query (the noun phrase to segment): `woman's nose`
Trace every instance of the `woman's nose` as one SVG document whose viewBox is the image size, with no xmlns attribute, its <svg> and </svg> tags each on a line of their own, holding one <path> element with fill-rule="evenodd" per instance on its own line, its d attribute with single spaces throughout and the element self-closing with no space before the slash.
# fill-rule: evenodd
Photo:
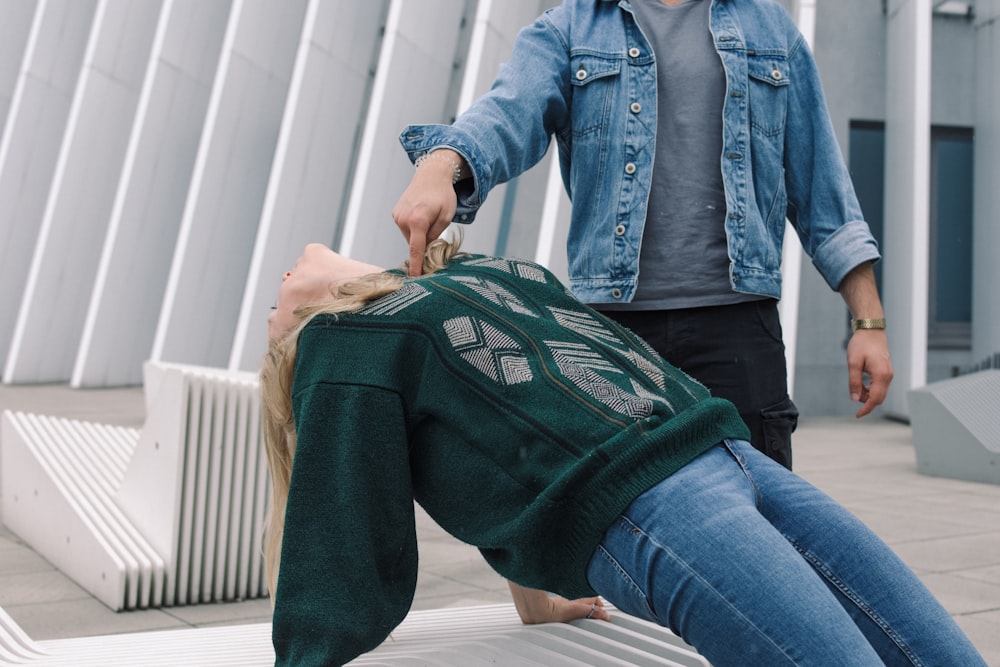
<svg viewBox="0 0 1000 667">
<path fill-rule="evenodd" d="M 283 276 L 282 280 L 283 282 L 288 279 L 291 275 L 291 273 L 290 271 L 286 271 Z"/>
</svg>

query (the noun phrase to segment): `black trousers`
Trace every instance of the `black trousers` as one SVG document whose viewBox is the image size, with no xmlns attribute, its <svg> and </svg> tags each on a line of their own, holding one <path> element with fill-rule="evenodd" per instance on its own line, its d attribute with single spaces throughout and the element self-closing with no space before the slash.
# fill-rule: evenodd
<svg viewBox="0 0 1000 667">
<path fill-rule="evenodd" d="M 604 314 L 619 322 L 647 341 L 667 361 L 708 387 L 714 396 L 725 398 L 734 403 L 751 432 L 753 446 L 788 468 L 792 468 L 791 435 L 797 426 L 798 410 L 788 395 L 785 352 L 776 300 L 766 299 L 730 305 L 671 310 L 639 311 L 605 311 Z"/>
</svg>

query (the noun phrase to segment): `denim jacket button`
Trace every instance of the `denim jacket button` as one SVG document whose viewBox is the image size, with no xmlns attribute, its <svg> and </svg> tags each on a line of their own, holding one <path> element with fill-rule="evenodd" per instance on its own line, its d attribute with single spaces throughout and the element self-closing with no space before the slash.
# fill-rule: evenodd
<svg viewBox="0 0 1000 667">
<path fill-rule="evenodd" d="M 578 80 L 582 80 L 586 78 L 587 77 L 587 73 L 585 69 L 581 68 L 576 72 L 576 75 L 575 75 Z"/>
<path fill-rule="evenodd" d="M 628 53 L 631 58 L 638 58 L 641 52 L 640 51 L 637 47 L 634 47 L 630 48 Z"/>
<path fill-rule="evenodd" d="M 622 293 L 620 289 L 616 288 L 614 288 L 611 293 L 612 297 L 616 299 L 620 299 L 622 297 Z"/>
<path fill-rule="evenodd" d="M 620 223 L 617 227 L 616 225 L 615 231 L 616 235 L 620 236 L 624 235 L 625 231 L 625 226 L 621 224 Z"/>
<path fill-rule="evenodd" d="M 636 172 L 637 168 L 635 164 L 630 162 L 626 164 L 625 168 L 625 172 L 630 175 L 634 174 Z"/>
<path fill-rule="evenodd" d="M 782 72 L 778 69 L 774 68 L 771 74 L 772 74 L 772 78 L 777 81 L 778 80 L 782 80 L 783 76 Z"/>
<path fill-rule="evenodd" d="M 641 104 L 637 102 L 633 102 L 630 106 L 630 110 L 634 113 L 639 113 L 641 110 Z"/>
</svg>

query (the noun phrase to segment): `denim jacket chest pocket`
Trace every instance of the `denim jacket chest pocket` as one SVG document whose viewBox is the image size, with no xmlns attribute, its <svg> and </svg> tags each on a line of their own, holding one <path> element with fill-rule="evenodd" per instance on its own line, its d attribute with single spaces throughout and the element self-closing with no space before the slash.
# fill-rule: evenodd
<svg viewBox="0 0 1000 667">
<path fill-rule="evenodd" d="M 569 72 L 572 95 L 572 133 L 575 140 L 596 133 L 608 126 L 615 104 L 615 98 L 619 91 L 619 81 L 622 65 L 621 59 L 617 58 L 586 53 L 571 56 Z"/>
<path fill-rule="evenodd" d="M 764 136 L 777 136 L 784 132 L 786 118 L 788 88 L 791 83 L 791 75 L 787 57 L 784 53 L 772 53 L 757 51 L 747 51 L 747 69 L 749 85 L 749 122 L 752 130 Z"/>
</svg>

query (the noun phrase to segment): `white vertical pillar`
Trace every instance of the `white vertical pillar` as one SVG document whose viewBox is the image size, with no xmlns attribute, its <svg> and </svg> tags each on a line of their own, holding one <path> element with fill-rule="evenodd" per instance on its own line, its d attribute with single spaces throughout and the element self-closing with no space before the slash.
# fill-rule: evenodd
<svg viewBox="0 0 1000 667">
<path fill-rule="evenodd" d="M 977 66 L 975 92 L 975 150 L 973 284 L 972 361 L 977 364 L 987 357 L 1000 352 L 1000 299 L 997 294 L 997 287 L 1000 283 L 1000 264 L 997 260 L 997 253 L 1000 248 L 1000 224 L 997 219 L 1000 203 L 1000 128 L 997 111 L 1000 107 L 1000 0 L 976 0 L 976 60 Z"/>
<path fill-rule="evenodd" d="M 537 170 L 539 166 L 544 166 L 548 172 L 543 198 L 543 204 L 539 222 L 529 218 L 530 223 L 539 226 L 534 260 L 549 269 L 568 286 L 568 258 L 565 250 L 572 208 L 563 184 L 560 166 L 553 147 L 546 157 L 533 171 Z M 522 223 L 518 229 L 526 229 L 527 225 Z"/>
<path fill-rule="evenodd" d="M 28 37 L 31 33 L 31 27 L 37 8 L 38 0 L 0 0 L 0 33 L 0 136 L 2 136 L 8 112 L 24 58 Z"/>
<path fill-rule="evenodd" d="M 337 224 L 356 170 L 356 133 L 364 118 L 389 0 L 346 3 L 311 0 L 305 23 L 259 227 L 229 363 L 230 368 L 257 371 L 266 348 L 265 319 L 277 296 L 281 273 L 290 268 L 307 242 L 334 243 L 337 233 Z M 396 233 L 391 220 L 381 220 L 385 236 Z"/>
<path fill-rule="evenodd" d="M 510 184 L 501 184 L 490 192 L 473 225 L 460 225 L 464 238 L 463 248 L 477 252 L 510 254 L 531 245 L 528 240 L 541 242 L 541 220 L 552 158 L 548 155 L 540 163 L 517 178 Z M 487 91 L 498 73 L 500 65 L 509 59 L 515 38 L 521 28 L 533 22 L 545 9 L 559 3 L 554 0 L 521 0 L 517 2 L 494 0 L 480 0 L 472 32 L 458 109 L 460 114 L 478 97 Z M 565 238 L 565 234 L 547 236 L 544 254 L 551 255 L 553 243 L 564 248 Z M 516 233 L 521 244 L 510 247 L 498 237 L 502 234 L 507 234 Z M 529 200 L 534 204 L 524 207 L 515 205 Z"/>
<path fill-rule="evenodd" d="M 887 50 L 886 192 L 885 197 L 885 256 L 883 272 L 884 295 L 890 350 L 894 361 L 895 378 L 885 405 L 888 414 L 902 418 L 908 417 L 907 390 L 926 384 L 929 242 L 929 200 L 927 195 L 930 175 L 930 84 L 932 7 L 930 0 L 890 0 L 888 7 Z"/>
<path fill-rule="evenodd" d="M 84 323 L 88 303 L 119 179 L 161 5 L 160 1 L 133 2 L 102 0 L 99 4 L 46 206 L 5 368 L 4 382 L 48 382 L 68 380 Z"/>
<path fill-rule="evenodd" d="M 804 252 L 790 223 L 786 223 L 784 243 L 782 253 L 782 297 L 779 303 L 779 314 L 785 348 L 788 395 L 794 398 L 794 387 L 797 345 L 798 322 L 802 260 Z M 813 49 L 815 29 L 816 0 L 798 0 L 794 18 L 809 48 Z"/>
<path fill-rule="evenodd" d="M 307 5 L 305 0 L 239 0 L 234 4 L 187 199 L 151 353 L 151 360 L 227 366 L 254 244 Z"/>
<path fill-rule="evenodd" d="M 176 242 L 230 10 L 231 0 L 165 0 L 158 24 L 123 167 L 70 381 L 74 387 L 141 384 L 143 362 L 149 357 L 173 251 Z"/>
<path fill-rule="evenodd" d="M 0 140 L 0 305 L 0 364 L 1 370 L 12 338 L 43 216 L 96 8 L 96 0 L 39 0 L 27 42 L 24 58 L 12 99 L 3 136 Z"/>
<path fill-rule="evenodd" d="M 391 216 L 392 207 L 405 188 L 412 174 L 412 168 L 401 149 L 398 140 L 399 133 L 409 123 L 446 121 L 454 110 L 447 106 L 458 46 L 465 21 L 466 0 L 392 0 L 389 11 L 369 108 L 363 132 L 339 250 L 342 254 L 383 266 L 397 266 L 407 255 L 405 240 L 394 227 Z"/>
</svg>

